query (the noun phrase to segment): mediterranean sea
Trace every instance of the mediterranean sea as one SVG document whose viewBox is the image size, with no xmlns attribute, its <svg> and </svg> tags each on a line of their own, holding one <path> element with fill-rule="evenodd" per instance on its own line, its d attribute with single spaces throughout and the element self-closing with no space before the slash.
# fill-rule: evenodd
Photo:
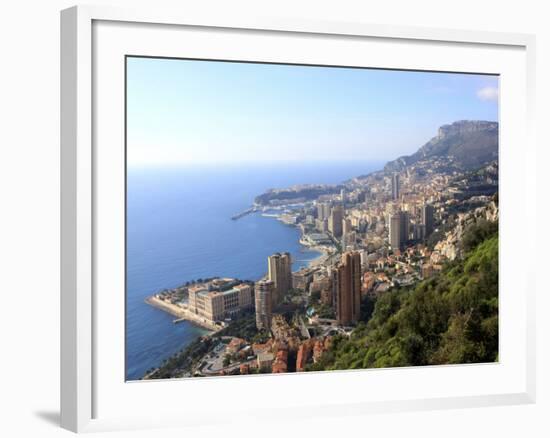
<svg viewBox="0 0 550 438">
<path fill-rule="evenodd" d="M 186 322 L 173 324 L 174 317 L 145 303 L 143 299 L 162 289 L 175 287 L 193 279 L 222 276 L 251 280 L 260 279 L 267 272 L 267 257 L 275 252 L 287 251 L 292 254 L 294 272 L 320 255 L 299 244 L 300 233 L 298 229 L 283 224 L 274 218 L 255 213 L 234 221 L 230 217 L 250 207 L 255 197 L 270 188 L 281 188 L 296 184 L 317 183 L 339 183 L 355 176 L 369 173 L 382 168 L 383 163 L 337 162 L 336 163 L 227 165 L 175 166 L 139 168 L 129 168 L 127 173 L 126 346 L 126 379 L 133 380 L 141 378 L 148 369 L 158 366 L 166 358 L 181 350 L 206 331 Z"/>
</svg>

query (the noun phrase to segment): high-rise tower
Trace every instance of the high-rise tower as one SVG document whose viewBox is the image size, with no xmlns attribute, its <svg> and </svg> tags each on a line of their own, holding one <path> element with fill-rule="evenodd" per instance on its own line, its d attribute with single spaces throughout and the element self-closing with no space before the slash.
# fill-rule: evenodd
<svg viewBox="0 0 550 438">
<path fill-rule="evenodd" d="M 273 281 L 267 280 L 260 280 L 255 285 L 255 304 L 256 326 L 259 329 L 270 330 L 271 326 L 272 310 L 272 298 L 275 288 Z"/>
<path fill-rule="evenodd" d="M 429 204 L 423 204 L 421 211 L 421 217 L 422 223 L 425 227 L 425 233 L 426 239 L 433 232 L 434 228 L 434 207 Z"/>
<path fill-rule="evenodd" d="M 399 174 L 396 173 L 392 175 L 392 199 L 394 200 L 398 200 L 400 195 L 400 185 Z"/>
<path fill-rule="evenodd" d="M 336 316 L 339 324 L 348 325 L 358 321 L 360 317 L 361 291 L 361 265 L 360 254 L 355 251 L 344 252 L 341 261 L 333 274 L 335 301 Z"/>
<path fill-rule="evenodd" d="M 341 205 L 337 205 L 332 208 L 331 214 L 329 220 L 329 230 L 333 235 L 334 237 L 338 238 L 342 236 L 343 216 L 343 209 Z"/>
<path fill-rule="evenodd" d="M 391 247 L 395 250 L 400 248 L 401 244 L 401 234 L 400 215 L 398 213 L 390 215 L 389 219 L 388 236 L 388 240 Z"/>
<path fill-rule="evenodd" d="M 409 213 L 404 211 L 400 211 L 399 213 L 400 219 L 400 248 L 404 248 L 405 244 L 409 239 L 410 218 Z"/>
<path fill-rule="evenodd" d="M 268 257 L 268 279 L 274 282 L 275 290 L 273 300 L 272 299 L 274 307 L 281 302 L 283 298 L 289 291 L 292 287 L 291 255 L 287 252 L 283 253 L 277 253 Z"/>
<path fill-rule="evenodd" d="M 395 250 L 404 248 L 405 244 L 409 240 L 409 236 L 410 218 L 408 212 L 400 211 L 389 216 L 389 231 L 388 240 L 391 247 Z"/>
</svg>

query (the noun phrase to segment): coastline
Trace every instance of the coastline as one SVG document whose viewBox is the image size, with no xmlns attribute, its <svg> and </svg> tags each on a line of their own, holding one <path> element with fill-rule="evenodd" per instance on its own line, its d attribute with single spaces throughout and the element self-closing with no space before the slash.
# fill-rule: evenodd
<svg viewBox="0 0 550 438">
<path fill-rule="evenodd" d="M 180 169 L 168 170 L 158 169 L 130 172 L 128 191 L 135 194 L 144 186 L 151 187 L 156 197 L 146 204 L 138 197 L 129 199 L 128 221 L 134 224 L 128 237 L 134 244 L 129 248 L 128 261 L 127 340 L 127 360 L 132 373 L 139 378 L 149 369 L 158 366 L 160 362 L 157 351 L 176 353 L 186 344 L 201 334 L 194 331 L 205 329 L 203 324 L 187 316 L 189 323 L 173 324 L 173 320 L 181 318 L 183 305 L 173 308 L 158 302 L 144 302 L 147 298 L 166 288 L 172 288 L 189 278 L 204 278 L 218 271 L 218 265 L 192 267 L 176 248 L 189 247 L 190 251 L 205 250 L 204 240 L 195 238 L 198 234 L 195 220 L 180 220 L 191 206 L 201 208 L 205 204 L 203 196 L 196 196 L 203 190 L 212 195 L 221 196 L 227 201 L 221 207 L 209 210 L 204 218 L 214 237 L 228 234 L 239 238 L 227 238 L 225 247 L 219 248 L 225 255 L 228 246 L 234 246 L 241 243 L 258 246 L 262 250 L 252 250 L 253 254 L 262 254 L 241 267 L 233 265 L 228 269 L 238 269 L 232 275 L 241 278 L 259 279 L 267 273 L 265 251 L 290 251 L 293 255 L 293 266 L 295 271 L 319 264 L 325 254 L 324 250 L 299 243 L 301 233 L 276 224 L 273 217 L 264 217 L 266 224 L 259 220 L 261 210 L 235 221 L 230 220 L 233 214 L 250 208 L 253 204 L 243 205 L 243 200 L 252 200 L 267 187 L 282 187 L 303 182 L 308 183 L 338 184 L 342 181 L 380 167 L 379 163 L 341 163 L 323 163 L 312 166 L 300 164 L 300 172 L 287 166 L 271 165 L 265 169 L 245 166 L 239 174 L 248 175 L 242 180 L 236 179 L 234 169 L 228 169 L 227 174 L 216 169 L 218 177 L 214 183 L 205 186 L 203 170 L 214 170 L 207 166 L 199 172 L 194 168 L 189 170 L 184 185 Z M 185 229 L 191 234 L 185 245 L 175 244 L 166 236 L 177 235 Z M 264 239 L 251 238 L 260 231 L 277 237 Z M 174 205 L 175 211 L 165 214 L 161 207 L 166 204 Z M 144 240 L 133 237 L 148 233 L 151 239 Z M 239 190 L 228 189 L 236 183 Z M 144 303 L 148 309 L 141 309 Z M 219 264 L 221 259 L 213 261 Z"/>
<path fill-rule="evenodd" d="M 302 247 L 302 250 L 306 249 L 309 251 L 317 252 L 319 254 L 314 258 L 307 261 L 307 268 L 313 268 L 317 266 L 322 265 L 332 254 L 330 250 L 326 247 L 321 245 L 317 245 L 304 243 L 304 237 L 306 234 L 303 229 L 299 226 L 294 224 L 288 223 L 281 219 L 281 214 L 267 214 L 263 213 L 262 216 L 271 217 L 282 223 L 284 225 L 290 226 L 296 228 L 300 231 L 300 236 L 298 240 L 299 245 Z M 286 206 L 282 206 L 283 209 Z"/>
<path fill-rule="evenodd" d="M 300 233 L 298 240 L 302 252 L 306 250 L 319 253 L 316 257 L 310 260 L 307 260 L 307 268 L 313 268 L 324 263 L 332 254 L 326 247 L 304 243 L 304 237 L 306 234 L 300 226 L 286 221 L 282 218 L 283 213 L 270 213 L 263 211 L 255 204 L 256 211 L 253 213 L 258 213 L 263 217 L 274 219 L 283 225 L 298 229 Z M 284 204 L 275 208 L 275 210 L 284 210 L 285 208 L 297 206 L 296 204 Z M 298 270 L 292 272 L 298 272 Z"/>
<path fill-rule="evenodd" d="M 202 318 L 182 307 L 171 303 L 168 303 L 154 295 L 146 298 L 144 302 L 177 318 L 172 323 L 177 323 L 181 321 L 187 321 L 211 332 L 214 333 L 222 329 L 223 327 L 211 323 L 207 320 Z"/>
<path fill-rule="evenodd" d="M 314 268 L 324 264 L 328 259 L 331 255 L 328 251 L 324 249 L 314 248 L 312 246 L 311 250 L 312 249 L 319 252 L 319 256 L 314 259 L 309 261 L 308 264 L 308 268 Z"/>
<path fill-rule="evenodd" d="M 184 307 L 167 302 L 156 295 L 152 295 L 145 298 L 145 303 L 151 306 L 167 313 L 175 317 L 172 323 L 177 323 L 181 321 L 187 321 L 204 329 L 208 330 L 212 334 L 224 328 L 198 316 Z M 331 252 L 326 247 L 315 245 L 306 245 L 301 242 L 305 233 L 301 232 L 298 241 L 302 249 L 316 252 L 319 254 L 314 258 L 307 261 L 307 268 L 313 268 L 323 264 L 331 256 Z M 283 225 L 288 225 L 279 220 L 279 215 L 268 215 Z M 290 225 L 296 228 L 298 226 Z"/>
<path fill-rule="evenodd" d="M 299 243 L 305 248 L 310 251 L 313 251 L 319 253 L 316 257 L 312 259 L 307 262 L 307 268 L 313 268 L 323 264 L 331 255 L 331 252 L 327 248 L 323 246 L 313 245 L 307 245 L 302 242 L 302 238 L 304 234 L 302 233 Z"/>
</svg>

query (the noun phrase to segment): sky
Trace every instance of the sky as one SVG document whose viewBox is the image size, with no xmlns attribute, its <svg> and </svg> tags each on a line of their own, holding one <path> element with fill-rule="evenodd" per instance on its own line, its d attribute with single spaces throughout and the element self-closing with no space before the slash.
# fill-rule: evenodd
<svg viewBox="0 0 550 438">
<path fill-rule="evenodd" d="M 253 162 L 356 161 L 382 162 L 413 153 L 435 135 L 439 126 L 463 119 L 498 121 L 498 76 L 482 75 L 283 65 L 129 57 L 127 61 L 127 158 L 129 167 L 198 164 L 216 162 L 220 164 L 236 164 Z"/>
</svg>

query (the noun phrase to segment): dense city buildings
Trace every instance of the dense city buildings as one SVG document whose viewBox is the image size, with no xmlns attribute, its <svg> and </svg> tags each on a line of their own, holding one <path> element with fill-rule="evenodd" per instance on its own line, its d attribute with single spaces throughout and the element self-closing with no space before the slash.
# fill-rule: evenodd
<svg viewBox="0 0 550 438">
<path fill-rule="evenodd" d="M 273 353 L 269 352 L 262 352 L 257 355 L 257 365 L 259 369 L 263 371 L 272 372 L 272 365 L 274 358 L 274 357 Z"/>
<path fill-rule="evenodd" d="M 255 306 L 256 326 L 258 330 L 268 330 L 271 328 L 272 310 L 272 298 L 275 291 L 275 285 L 273 281 L 267 280 L 261 280 L 255 283 Z"/>
<path fill-rule="evenodd" d="M 286 373 L 288 370 L 288 350 L 284 348 L 280 348 L 277 352 L 271 366 L 272 370 L 272 373 Z"/>
<path fill-rule="evenodd" d="M 268 257 L 268 279 L 274 283 L 274 293 L 272 299 L 273 307 L 279 304 L 292 287 L 292 266 L 291 255 L 287 252 L 283 253 L 277 253 Z"/>
<path fill-rule="evenodd" d="M 350 219 L 346 218 L 347 219 L 343 219 L 343 227 L 342 231 L 343 235 L 345 235 L 351 233 L 353 229 L 352 227 L 352 223 Z"/>
<path fill-rule="evenodd" d="M 311 282 L 313 278 L 313 273 L 310 269 L 304 268 L 296 272 L 292 273 L 292 280 L 293 288 L 302 290 L 303 291 L 307 291 Z"/>
<path fill-rule="evenodd" d="M 366 353 L 379 336 L 393 336 L 391 322 L 400 315 L 398 307 L 407 305 L 419 283 L 425 280 L 432 282 L 445 275 L 446 263 L 464 257 L 463 236 L 470 224 L 480 223 L 487 227 L 498 222 L 498 162 L 489 162 L 473 174 L 455 166 L 455 160 L 444 156 L 430 159 L 421 159 L 402 168 L 401 161 L 396 161 L 396 167 L 355 178 L 335 186 L 297 186 L 268 192 L 270 199 L 265 204 L 255 203 L 250 211 L 272 217 L 300 230 L 300 244 L 320 253 L 318 257 L 293 272 L 290 253 L 276 253 L 268 257 L 267 269 L 254 284 L 234 279 L 216 279 L 190 284 L 186 287 L 157 294 L 163 308 L 188 307 L 199 318 L 218 324 L 207 328 L 215 333 L 221 330 L 220 341 L 214 341 L 206 354 L 191 367 L 190 374 L 203 376 L 212 375 L 298 372 L 322 369 L 333 356 L 331 345 L 354 344 L 353 349 L 343 351 L 339 365 L 353 367 L 372 358 L 371 366 L 400 366 L 409 352 L 394 355 L 393 350 L 409 348 L 409 338 L 378 350 L 385 360 Z M 369 311 L 360 312 L 378 304 L 380 298 L 386 307 L 377 310 L 393 315 L 385 329 L 370 336 Z M 432 304 L 422 300 L 414 311 L 423 312 L 422 306 Z M 359 354 L 355 362 L 346 362 L 348 356 Z M 390 307 L 386 299 L 389 294 L 395 298 Z M 498 321 L 495 313 L 489 323 Z M 447 360 L 437 356 L 434 361 Z M 184 299 L 188 290 L 188 304 Z M 242 316 L 248 310 L 250 315 Z"/>
</svg>

